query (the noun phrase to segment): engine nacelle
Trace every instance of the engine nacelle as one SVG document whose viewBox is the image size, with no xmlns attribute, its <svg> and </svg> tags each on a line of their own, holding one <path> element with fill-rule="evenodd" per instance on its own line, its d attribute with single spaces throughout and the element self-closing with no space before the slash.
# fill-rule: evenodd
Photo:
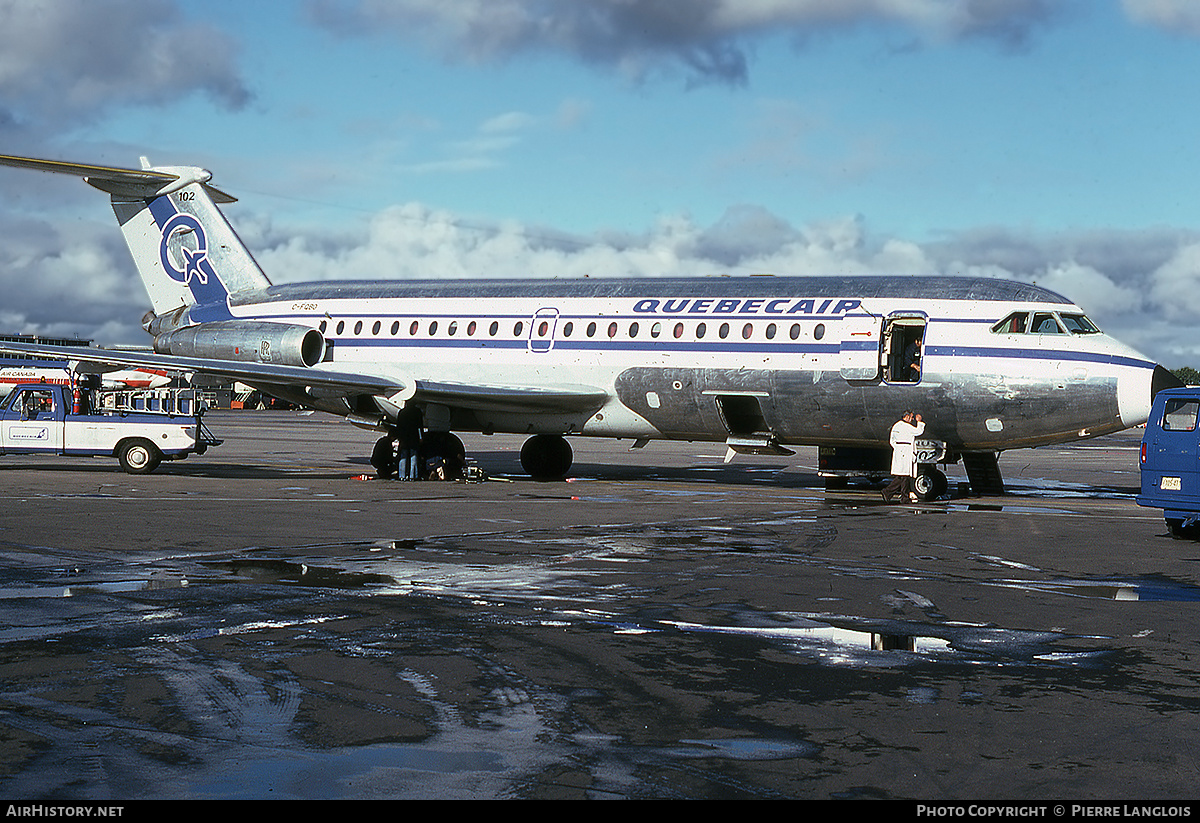
<svg viewBox="0 0 1200 823">
<path fill-rule="evenodd" d="M 325 349 L 325 337 L 316 329 L 303 326 L 265 322 L 233 321 L 219 321 L 188 326 L 157 336 L 154 341 L 154 351 L 165 354 L 237 361 L 247 361 L 283 365 L 311 367 L 323 360 Z"/>
</svg>

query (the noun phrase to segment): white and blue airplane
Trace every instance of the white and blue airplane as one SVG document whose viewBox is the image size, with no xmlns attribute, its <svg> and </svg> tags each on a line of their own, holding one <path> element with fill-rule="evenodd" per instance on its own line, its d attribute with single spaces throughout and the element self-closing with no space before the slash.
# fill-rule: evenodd
<svg viewBox="0 0 1200 823">
<path fill-rule="evenodd" d="M 142 320 L 156 351 L 142 353 L 83 348 L 68 355 L 78 362 L 207 373 L 241 381 L 283 399 L 345 417 L 366 428 L 390 433 L 403 408 L 418 406 L 433 443 L 462 448 L 450 432 L 527 433 L 521 464 L 535 478 L 563 477 L 572 463 L 568 436 L 630 438 L 638 448 L 655 439 L 724 442 L 734 452 L 791 454 L 790 446 L 820 446 L 822 466 L 832 472 L 856 465 L 887 466 L 889 429 L 907 408 L 923 413 L 927 436 L 945 442 L 950 463 L 961 457 L 972 485 L 980 491 L 1002 490 L 997 452 L 1103 435 L 1146 422 L 1154 393 L 1180 383 L 1166 369 L 1098 330 L 1077 304 L 1042 287 L 998 279 L 912 276 L 859 276 L 427 281 L 334 281 L 274 286 L 217 207 L 235 199 L 210 185 L 211 172 L 187 166 L 116 168 L 0 155 L 0 165 L 79 176 L 108 195 L 153 307 Z M 926 488 L 934 495 L 945 487 L 945 475 L 932 468 Z M 14 352 L 41 353 L 35 346 L 0 344 Z"/>
</svg>

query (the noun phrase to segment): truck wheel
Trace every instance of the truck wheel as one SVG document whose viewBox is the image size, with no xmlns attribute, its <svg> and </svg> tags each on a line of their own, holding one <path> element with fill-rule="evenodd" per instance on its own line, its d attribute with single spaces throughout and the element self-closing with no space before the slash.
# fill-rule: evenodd
<svg viewBox="0 0 1200 823">
<path fill-rule="evenodd" d="M 1180 519 L 1167 518 L 1166 523 L 1170 536 L 1175 539 L 1184 540 L 1200 540 L 1200 528 L 1194 525 L 1185 527 L 1184 520 Z"/>
<path fill-rule="evenodd" d="M 123 443 L 119 448 L 117 457 L 122 468 L 125 472 L 132 474 L 147 474 L 154 471 L 161 462 L 162 454 L 154 444 L 146 440 L 137 439 Z"/>
</svg>

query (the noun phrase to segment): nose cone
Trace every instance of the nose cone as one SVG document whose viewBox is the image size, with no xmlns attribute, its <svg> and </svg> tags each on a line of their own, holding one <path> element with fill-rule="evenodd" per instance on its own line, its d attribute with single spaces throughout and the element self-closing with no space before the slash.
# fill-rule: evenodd
<svg viewBox="0 0 1200 823">
<path fill-rule="evenodd" d="M 1160 365 L 1156 365 L 1153 373 L 1151 385 L 1151 403 L 1158 392 L 1165 389 L 1177 388 L 1181 388 L 1185 386 L 1184 382 L 1177 377 L 1172 373 Z"/>
<path fill-rule="evenodd" d="M 1184 383 L 1161 365 L 1155 365 L 1154 370 L 1142 369 L 1127 372 L 1120 377 L 1118 385 L 1118 398 L 1119 414 L 1124 427 L 1139 426 L 1147 421 L 1154 396 L 1163 389 L 1182 387 Z"/>
</svg>

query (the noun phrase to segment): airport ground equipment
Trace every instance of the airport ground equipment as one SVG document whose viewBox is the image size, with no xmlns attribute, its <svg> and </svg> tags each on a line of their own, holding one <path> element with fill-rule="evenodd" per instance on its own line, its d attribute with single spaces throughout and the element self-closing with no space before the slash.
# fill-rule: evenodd
<svg viewBox="0 0 1200 823">
<path fill-rule="evenodd" d="M 69 386 L 41 383 L 17 385 L 0 408 L 0 454 L 55 454 L 67 456 L 109 456 L 117 458 L 123 470 L 134 475 L 153 472 L 163 460 L 178 460 L 193 454 L 203 454 L 209 447 L 220 444 L 203 423 L 204 405 L 192 390 L 164 390 L 105 392 L 73 389 Z"/>
<path fill-rule="evenodd" d="M 1137 503 L 1143 506 L 1163 509 L 1168 530 L 1174 537 L 1200 537 L 1200 429 L 1197 424 L 1200 413 L 1200 386 L 1163 390 L 1155 397 L 1141 445 L 1140 458 L 1141 485 Z"/>
</svg>

